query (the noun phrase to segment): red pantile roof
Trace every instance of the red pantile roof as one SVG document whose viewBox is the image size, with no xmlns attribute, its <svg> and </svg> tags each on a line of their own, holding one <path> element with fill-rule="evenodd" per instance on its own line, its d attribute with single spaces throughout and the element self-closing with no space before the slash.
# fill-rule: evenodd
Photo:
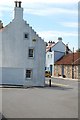
<svg viewBox="0 0 80 120">
<path fill-rule="evenodd" d="M 62 58 L 56 62 L 54 63 L 58 65 L 63 65 L 61 64 L 65 65 L 69 65 L 73 64 L 76 65 L 80 64 L 80 52 L 78 52 L 74 53 L 75 54 L 71 53 L 66 55 Z"/>
</svg>

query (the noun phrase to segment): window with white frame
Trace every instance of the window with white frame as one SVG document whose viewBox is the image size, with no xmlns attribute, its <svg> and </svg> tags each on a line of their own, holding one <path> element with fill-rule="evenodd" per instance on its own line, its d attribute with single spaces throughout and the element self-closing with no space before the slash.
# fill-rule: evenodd
<svg viewBox="0 0 80 120">
<path fill-rule="evenodd" d="M 26 76 L 25 74 L 26 79 L 31 79 L 32 75 L 32 70 L 30 69 L 26 69 Z"/>
<path fill-rule="evenodd" d="M 33 48 L 29 48 L 28 55 L 29 58 L 33 58 L 34 56 L 34 49 Z"/>
</svg>

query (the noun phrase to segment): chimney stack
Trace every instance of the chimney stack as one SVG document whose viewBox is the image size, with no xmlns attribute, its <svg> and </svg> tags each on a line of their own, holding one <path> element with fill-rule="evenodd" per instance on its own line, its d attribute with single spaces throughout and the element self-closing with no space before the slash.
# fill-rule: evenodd
<svg viewBox="0 0 80 120">
<path fill-rule="evenodd" d="M 15 18 L 18 22 L 19 21 L 23 19 L 23 8 L 21 7 L 21 3 L 23 2 L 19 1 L 15 1 L 14 16 L 14 20 Z"/>
<path fill-rule="evenodd" d="M 58 40 L 62 40 L 62 37 L 58 37 Z"/>
<path fill-rule="evenodd" d="M 0 29 L 4 28 L 3 27 L 3 24 L 1 20 L 0 21 Z"/>
<path fill-rule="evenodd" d="M 49 41 L 48 44 L 48 46 L 50 46 L 56 43 L 53 41 L 54 42 L 50 41 Z"/>
</svg>

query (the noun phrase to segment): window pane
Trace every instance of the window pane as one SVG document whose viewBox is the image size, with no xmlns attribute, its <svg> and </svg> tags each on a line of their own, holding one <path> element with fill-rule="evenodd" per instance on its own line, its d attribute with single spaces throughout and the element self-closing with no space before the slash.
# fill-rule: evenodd
<svg viewBox="0 0 80 120">
<path fill-rule="evenodd" d="M 32 71 L 30 70 L 26 70 L 26 78 L 31 78 L 31 75 Z"/>
<path fill-rule="evenodd" d="M 33 49 L 29 49 L 29 57 L 33 57 Z"/>
<path fill-rule="evenodd" d="M 24 38 L 29 38 L 29 34 L 27 33 L 25 33 L 24 36 Z"/>
</svg>

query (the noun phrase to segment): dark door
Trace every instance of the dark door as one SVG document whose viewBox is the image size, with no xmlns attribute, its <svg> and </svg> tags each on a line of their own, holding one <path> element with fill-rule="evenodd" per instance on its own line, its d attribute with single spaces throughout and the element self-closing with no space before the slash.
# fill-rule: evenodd
<svg viewBox="0 0 80 120">
<path fill-rule="evenodd" d="M 50 65 L 50 72 L 52 76 L 52 65 Z"/>
<path fill-rule="evenodd" d="M 64 65 L 62 65 L 62 77 L 64 74 Z"/>
</svg>

